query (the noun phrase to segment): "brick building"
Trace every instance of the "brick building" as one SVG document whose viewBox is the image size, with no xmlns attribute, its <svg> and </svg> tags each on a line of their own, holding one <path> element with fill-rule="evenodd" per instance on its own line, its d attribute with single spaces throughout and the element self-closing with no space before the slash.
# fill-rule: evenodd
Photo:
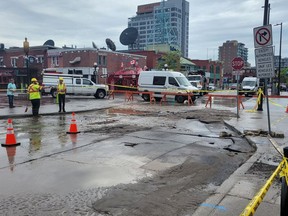
<svg viewBox="0 0 288 216">
<path fill-rule="evenodd" d="M 107 77 L 113 73 L 119 70 L 123 67 L 131 67 L 131 61 L 134 60 L 137 65 L 143 69 L 146 65 L 146 56 L 139 55 L 128 53 L 116 52 L 108 50 L 103 49 L 89 48 L 69 48 L 59 49 L 49 50 L 47 53 L 47 61 L 48 67 L 45 71 L 54 71 L 61 72 L 65 74 L 80 74 L 87 78 L 88 78 L 97 83 L 107 83 Z"/>
<path fill-rule="evenodd" d="M 196 69 L 198 70 L 202 70 L 210 73 L 209 82 L 215 84 L 213 85 L 217 86 L 221 87 L 223 83 L 223 63 L 220 61 L 205 60 L 191 59 L 192 62 L 196 65 Z"/>
<path fill-rule="evenodd" d="M 9 78 L 13 77 L 18 88 L 25 88 L 29 84 L 32 77 L 40 77 L 43 69 L 47 67 L 47 51 L 50 49 L 55 49 L 55 47 L 47 45 L 39 46 L 33 46 L 29 47 L 28 57 L 24 51 L 23 47 L 11 47 L 7 49 L 1 43 L 0 50 L 0 88 L 6 88 Z"/>
</svg>

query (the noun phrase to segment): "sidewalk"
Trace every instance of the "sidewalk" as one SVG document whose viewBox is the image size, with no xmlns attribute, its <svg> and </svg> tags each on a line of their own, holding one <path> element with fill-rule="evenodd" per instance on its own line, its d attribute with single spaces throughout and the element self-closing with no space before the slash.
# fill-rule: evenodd
<svg viewBox="0 0 288 216">
<path fill-rule="evenodd" d="M 66 109 L 66 113 L 58 113 L 59 107 L 58 109 L 58 105 L 50 97 L 41 99 L 41 105 L 39 111 L 39 115 L 45 115 L 66 114 L 70 114 L 73 112 L 84 112 L 108 108 L 125 101 L 120 98 L 112 100 L 104 99 L 97 99 L 90 97 L 86 97 L 88 98 L 83 97 L 75 98 L 75 95 L 74 98 L 70 100 L 69 97 L 66 99 L 66 103 L 65 107 Z M 5 107 L 0 107 L 0 119 L 28 117 L 32 117 L 32 108 L 30 102 L 26 102 L 22 104 L 24 105 L 19 105 L 14 108 L 9 108 L 5 103 Z M 28 110 L 29 111 L 25 112 L 26 104 L 28 104 Z"/>
<path fill-rule="evenodd" d="M 282 159 L 270 142 L 267 137 L 255 136 L 246 136 L 246 138 L 256 145 L 257 149 L 256 153 L 237 170 L 217 189 L 216 193 L 206 200 L 205 203 L 202 203 L 193 216 L 206 216 L 210 215 L 217 216 L 225 216 L 240 215 L 251 200 L 263 186 L 279 164 Z M 263 112 L 252 112 L 251 110 L 255 105 L 255 100 L 250 100 L 244 103 L 245 109 L 240 111 L 240 119 L 232 119 L 226 122 L 229 125 L 242 134 L 246 130 L 254 130 L 261 129 L 268 132 L 268 122 L 266 100 L 263 103 Z M 288 115 L 285 111 L 287 103 L 287 99 L 274 99 L 269 101 L 271 125 L 271 131 L 284 134 L 284 139 L 279 138 L 275 138 L 281 149 L 288 145 L 288 130 L 287 132 Z M 279 182 L 277 177 L 254 215 L 263 216 L 280 215 L 280 194 L 281 188 Z M 256 170 L 258 165 L 263 165 L 261 169 Z M 268 168 L 267 172 L 262 168 Z"/>
</svg>

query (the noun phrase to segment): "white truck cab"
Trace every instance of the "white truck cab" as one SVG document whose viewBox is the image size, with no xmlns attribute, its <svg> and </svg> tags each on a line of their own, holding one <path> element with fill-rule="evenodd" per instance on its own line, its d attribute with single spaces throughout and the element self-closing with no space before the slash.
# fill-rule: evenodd
<svg viewBox="0 0 288 216">
<path fill-rule="evenodd" d="M 98 98 L 102 99 L 106 96 L 109 89 L 110 88 L 106 85 L 100 84 L 96 84 L 92 81 L 83 77 L 82 75 L 77 75 L 53 73 L 43 73 L 43 78 L 44 92 L 42 93 L 50 94 L 53 96 L 51 97 L 56 97 L 57 91 L 57 87 L 59 79 L 59 77 L 62 77 L 66 86 L 67 91 L 66 94 L 69 95 L 92 95 L 96 98 Z"/>
<path fill-rule="evenodd" d="M 149 94 L 145 94 L 145 92 L 153 92 L 156 100 L 160 100 L 163 96 L 163 93 L 179 93 L 179 95 L 174 96 L 172 95 L 166 97 L 173 97 L 178 103 L 182 103 L 187 100 L 187 96 L 181 95 L 181 93 L 193 93 L 192 101 L 194 101 L 199 94 L 198 88 L 194 87 L 183 74 L 179 72 L 165 71 L 142 71 L 139 76 L 138 83 L 138 91 L 142 92 L 141 94 L 142 98 L 146 101 L 150 100 Z"/>
</svg>

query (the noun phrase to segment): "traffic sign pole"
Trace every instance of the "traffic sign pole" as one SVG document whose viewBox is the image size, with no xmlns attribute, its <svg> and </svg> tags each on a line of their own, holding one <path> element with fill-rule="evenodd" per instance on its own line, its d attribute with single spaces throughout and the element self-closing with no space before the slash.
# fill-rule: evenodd
<svg viewBox="0 0 288 216">
<path fill-rule="evenodd" d="M 265 77 L 264 80 L 264 93 L 266 96 L 267 108 L 268 126 L 269 134 L 271 134 L 270 117 L 269 102 L 267 86 L 267 77 Z M 269 14 L 269 6 L 270 8 L 269 0 L 265 0 L 264 11 L 263 26 L 265 26 L 269 25 L 269 18 L 268 20 Z M 263 94 L 258 93 L 258 97 L 260 97 L 260 103 L 258 103 L 257 111 L 263 111 Z M 267 43 L 263 45 L 264 44 L 258 44 L 258 46 L 255 42 L 255 48 L 263 46 L 271 46 L 272 44 L 272 38 L 271 36 L 270 39 L 269 37 L 270 43 L 267 42 Z M 257 37 L 254 33 L 254 38 L 258 38 Z M 272 30 L 271 32 L 270 31 L 271 35 L 272 36 Z M 255 29 L 254 30 L 255 32 Z"/>
<path fill-rule="evenodd" d="M 237 94 L 236 92 L 237 96 L 236 98 L 237 102 L 237 118 L 241 117 L 239 115 L 239 80 L 240 70 L 244 67 L 244 63 L 245 63 L 243 59 L 241 57 L 237 57 L 232 60 L 232 68 L 236 71 L 237 83 Z"/>
</svg>

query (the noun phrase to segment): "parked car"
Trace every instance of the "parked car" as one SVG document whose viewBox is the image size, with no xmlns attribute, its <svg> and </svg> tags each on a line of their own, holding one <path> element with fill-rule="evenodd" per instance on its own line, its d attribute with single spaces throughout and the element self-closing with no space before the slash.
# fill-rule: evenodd
<svg viewBox="0 0 288 216">
<path fill-rule="evenodd" d="M 237 90 L 237 83 L 232 83 L 229 88 L 231 90 Z"/>
<path fill-rule="evenodd" d="M 208 90 L 213 91 L 217 90 L 216 89 L 215 85 L 213 83 L 209 83 Z"/>
<path fill-rule="evenodd" d="M 281 85 L 280 83 L 280 91 L 287 91 L 287 85 L 282 83 Z"/>
</svg>

